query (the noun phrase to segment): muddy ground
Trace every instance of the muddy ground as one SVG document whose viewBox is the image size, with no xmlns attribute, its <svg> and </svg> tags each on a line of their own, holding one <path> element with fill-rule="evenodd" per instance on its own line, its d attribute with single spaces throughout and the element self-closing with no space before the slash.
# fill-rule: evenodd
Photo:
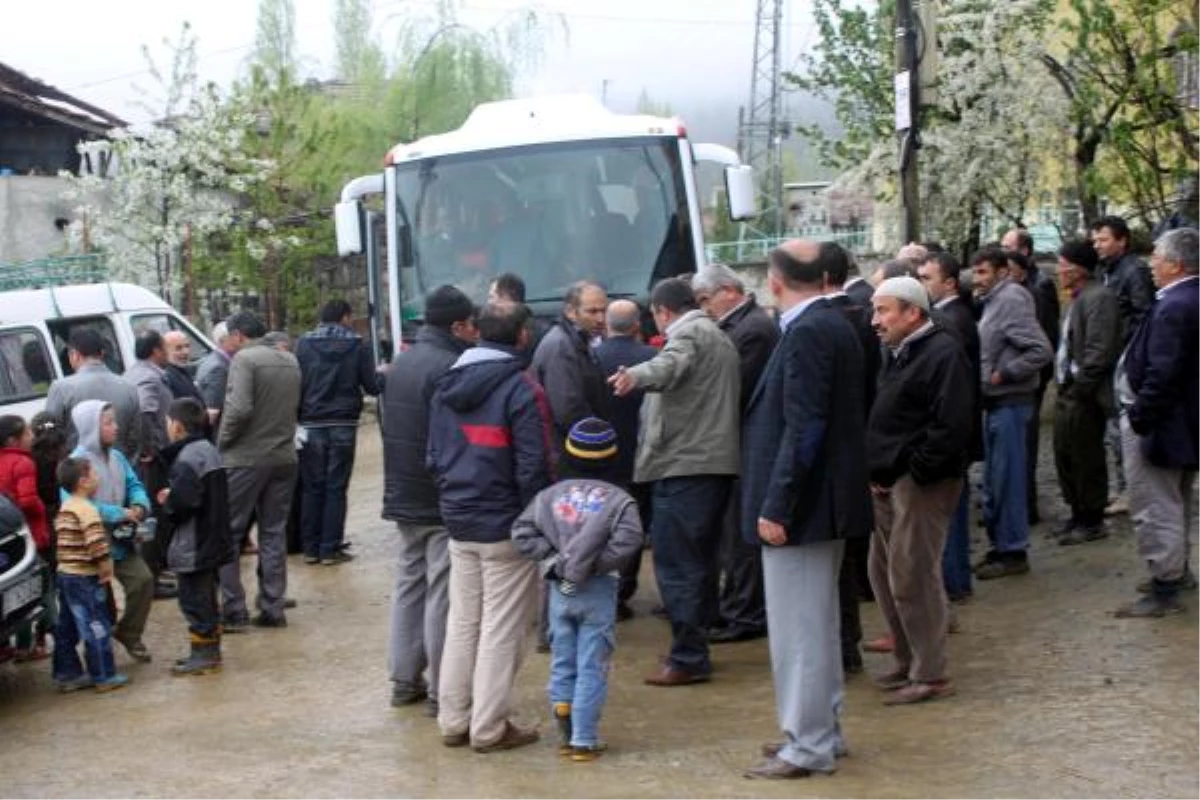
<svg viewBox="0 0 1200 800">
<path fill-rule="evenodd" d="M 612 752 L 592 765 L 559 761 L 551 738 L 511 753 L 481 755 L 442 747 L 435 724 L 419 708 L 391 709 L 385 665 L 389 596 L 393 570 L 392 529 L 380 520 L 381 460 L 376 426 L 363 425 L 348 530 L 359 559 L 338 567 L 307 566 L 291 557 L 288 593 L 299 601 L 285 630 L 258 630 L 226 640 L 224 674 L 201 678 L 173 679 L 166 667 L 185 647 L 186 631 L 173 601 L 156 601 L 146 639 L 156 660 L 140 666 L 118 651 L 118 663 L 134 680 L 127 690 L 107 695 L 55 693 L 47 664 L 0 666 L 0 794 L 7 796 L 205 796 L 778 797 L 988 797 L 1196 797 L 1198 756 L 1197 595 L 1186 595 L 1188 613 L 1159 621 L 1117 620 L 1111 614 L 1143 576 L 1126 518 L 1114 520 L 1109 540 L 1061 549 L 1036 528 L 1030 575 L 978 585 L 975 599 L 957 613 L 963 631 L 951 637 L 951 670 L 960 692 L 952 699 L 917 707 L 885 708 L 866 675 L 849 680 L 844 725 L 851 751 L 835 775 L 779 784 L 746 781 L 740 773 L 756 759 L 759 744 L 777 737 L 765 641 L 722 646 L 715 651 L 715 679 L 708 685 L 669 689 L 647 687 L 640 680 L 669 642 L 667 624 L 647 614 L 657 600 L 647 557 L 633 621 L 622 624 L 603 729 Z M 543 700 L 548 657 L 532 654 L 520 676 L 520 718 L 551 732 Z M 1061 513 L 1049 462 L 1043 457 L 1043 512 L 1050 518 Z M 868 636 L 882 630 L 875 608 L 864 609 Z M 867 655 L 868 671 L 890 668 L 887 657 Z M 246 557 L 242 565 L 252 586 L 254 562 Z"/>
</svg>

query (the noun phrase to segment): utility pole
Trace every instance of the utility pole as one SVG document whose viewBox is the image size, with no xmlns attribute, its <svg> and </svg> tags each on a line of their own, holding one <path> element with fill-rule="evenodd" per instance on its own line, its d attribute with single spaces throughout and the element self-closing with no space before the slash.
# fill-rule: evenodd
<svg viewBox="0 0 1200 800">
<path fill-rule="evenodd" d="M 895 123 L 899 146 L 899 166 L 903 220 L 903 243 L 915 242 L 920 238 L 920 205 L 917 154 L 920 144 L 919 112 L 920 108 L 916 27 L 914 23 L 913 0 L 896 0 L 895 97 Z"/>
<path fill-rule="evenodd" d="M 749 110 L 739 125 L 739 141 L 744 149 L 743 160 L 752 167 L 759 178 L 759 192 L 760 224 L 768 235 L 779 238 L 784 232 L 782 160 L 782 141 L 787 135 L 788 124 L 782 117 L 781 44 L 783 0 L 757 0 L 755 33 Z"/>
</svg>

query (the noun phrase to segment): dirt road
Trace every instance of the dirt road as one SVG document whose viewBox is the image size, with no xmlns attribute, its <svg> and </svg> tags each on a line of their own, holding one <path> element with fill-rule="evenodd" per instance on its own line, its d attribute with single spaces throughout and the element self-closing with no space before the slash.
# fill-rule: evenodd
<svg viewBox="0 0 1200 800">
<path fill-rule="evenodd" d="M 174 602 L 156 602 L 147 636 L 155 663 L 135 666 L 122 651 L 117 662 L 134 680 L 127 690 L 107 695 L 54 693 L 47 664 L 0 666 L 0 794 L 7 796 L 243 796 L 744 797 L 1197 796 L 1198 737 L 1197 595 L 1185 595 L 1188 613 L 1159 621 L 1116 620 L 1111 613 L 1143 576 L 1126 519 L 1115 521 L 1110 539 L 1076 548 L 1058 548 L 1037 528 L 1030 575 L 978 585 L 974 602 L 958 610 L 962 631 L 951 637 L 951 669 L 960 693 L 953 699 L 917 707 L 885 708 L 865 675 L 850 679 L 843 723 L 851 750 L 835 775 L 778 785 L 742 779 L 760 744 L 777 736 L 765 641 L 722 646 L 715 652 L 716 673 L 711 684 L 673 689 L 647 688 L 640 680 L 669 642 L 666 624 L 647 613 L 657 600 L 647 558 L 634 621 L 622 624 L 603 731 L 613 749 L 605 758 L 586 766 L 558 760 L 550 735 L 531 748 L 491 756 L 446 749 L 421 709 L 390 709 L 385 659 L 393 551 L 392 529 L 380 519 L 381 461 L 376 427 L 364 424 L 352 490 L 349 534 L 359 558 L 339 567 L 307 566 L 296 556 L 289 563 L 289 594 L 299 600 L 285 630 L 260 630 L 227 639 L 223 675 L 173 679 L 166 668 L 184 647 L 186 632 Z M 532 654 L 520 676 L 521 718 L 551 733 L 544 704 L 548 657 Z M 1043 508 L 1060 513 L 1047 469 Z M 880 632 L 879 614 L 864 607 L 868 636 Z M 886 657 L 868 655 L 868 671 L 891 667 Z M 242 564 L 252 586 L 253 559 Z"/>
</svg>

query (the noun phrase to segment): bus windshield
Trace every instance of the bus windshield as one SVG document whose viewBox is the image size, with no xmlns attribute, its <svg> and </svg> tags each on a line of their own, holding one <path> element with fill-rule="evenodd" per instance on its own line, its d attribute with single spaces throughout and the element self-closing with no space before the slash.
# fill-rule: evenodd
<svg viewBox="0 0 1200 800">
<path fill-rule="evenodd" d="M 508 271 L 523 277 L 531 306 L 560 300 L 572 283 L 586 278 L 600 282 L 614 296 L 643 297 L 656 280 L 696 270 L 678 139 L 661 136 L 547 144 L 423 159 L 396 166 L 397 210 L 401 256 L 405 318 L 421 315 L 425 293 L 442 284 L 453 284 L 481 303 L 493 278 Z"/>
</svg>

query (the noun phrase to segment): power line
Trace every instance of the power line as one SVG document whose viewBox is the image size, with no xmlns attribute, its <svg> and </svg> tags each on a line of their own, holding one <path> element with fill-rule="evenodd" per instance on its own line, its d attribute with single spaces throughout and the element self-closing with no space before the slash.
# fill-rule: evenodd
<svg viewBox="0 0 1200 800">
<path fill-rule="evenodd" d="M 68 90 L 76 92 L 107 84 L 140 76 L 151 72 L 147 66 L 138 70 L 78 85 Z M 252 42 L 203 54 L 197 55 L 197 62 L 206 60 L 215 57 L 249 49 L 255 46 Z"/>
</svg>

